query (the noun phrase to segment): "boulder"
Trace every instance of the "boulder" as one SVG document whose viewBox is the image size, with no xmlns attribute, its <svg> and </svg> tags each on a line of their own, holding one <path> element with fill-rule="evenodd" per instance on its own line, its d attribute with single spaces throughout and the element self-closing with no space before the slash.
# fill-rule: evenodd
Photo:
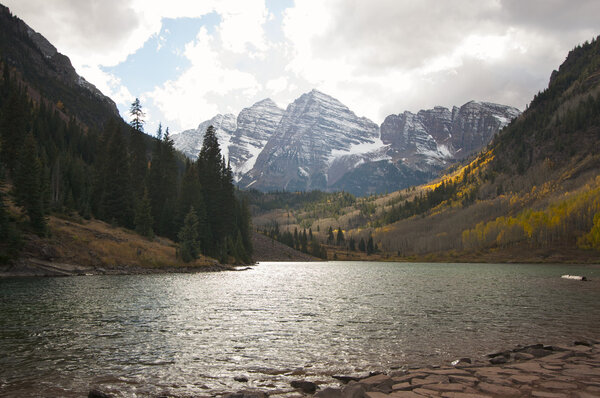
<svg viewBox="0 0 600 398">
<path fill-rule="evenodd" d="M 314 394 L 318 387 L 315 383 L 309 381 L 301 380 L 293 380 L 295 381 L 291 381 L 290 385 L 294 388 L 298 389 L 305 393 L 310 394 Z"/>
<path fill-rule="evenodd" d="M 345 386 L 342 390 L 342 397 L 345 398 L 363 398 L 365 395 L 366 391 L 365 386 L 359 383 L 355 382 L 350 382 L 349 384 Z"/>
<path fill-rule="evenodd" d="M 328 387 L 320 391 L 315 394 L 315 397 L 322 398 L 341 398 L 343 397 L 341 389 L 331 388 L 333 387 Z"/>
<path fill-rule="evenodd" d="M 472 364 L 472 362 L 470 358 L 465 357 L 456 360 L 452 362 L 451 363 L 452 366 L 459 366 L 463 365 Z"/>
<path fill-rule="evenodd" d="M 91 389 L 88 394 L 88 398 L 112 398 L 113 396 L 109 394 L 103 392 L 97 389 Z"/>
<path fill-rule="evenodd" d="M 238 382 L 242 382 L 244 383 L 248 382 L 248 378 L 244 376 L 237 376 L 233 378 L 235 379 L 234 380 Z"/>
<path fill-rule="evenodd" d="M 508 360 L 506 357 L 502 356 L 497 356 L 495 357 L 494 357 L 489 360 L 491 364 L 497 365 L 498 364 L 504 364 L 508 362 Z"/>
<path fill-rule="evenodd" d="M 332 377 L 340 381 L 345 384 L 349 383 L 351 381 L 357 381 L 363 378 L 359 376 L 338 375 L 333 375 Z"/>
</svg>

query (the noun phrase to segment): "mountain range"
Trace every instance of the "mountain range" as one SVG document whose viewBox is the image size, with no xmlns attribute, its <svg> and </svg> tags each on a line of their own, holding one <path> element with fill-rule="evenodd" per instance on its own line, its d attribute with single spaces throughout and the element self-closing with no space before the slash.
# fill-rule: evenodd
<svg viewBox="0 0 600 398">
<path fill-rule="evenodd" d="M 386 117 L 381 126 L 366 118 L 358 116 L 338 100 L 318 90 L 313 90 L 302 95 L 284 109 L 279 108 L 271 99 L 265 99 L 241 111 L 239 115 L 219 114 L 201 123 L 196 129 L 186 130 L 173 136 L 175 147 L 191 158 L 196 157 L 202 144 L 204 133 L 209 125 L 214 125 L 224 155 L 229 159 L 237 184 L 243 189 L 302 191 L 317 189 L 327 191 L 343 190 L 358 195 L 398 190 L 428 181 L 450 164 L 479 151 L 486 146 L 497 132 L 521 113 L 518 109 L 508 106 L 475 101 L 450 109 L 440 106 L 414 114 L 408 111 Z"/>
</svg>

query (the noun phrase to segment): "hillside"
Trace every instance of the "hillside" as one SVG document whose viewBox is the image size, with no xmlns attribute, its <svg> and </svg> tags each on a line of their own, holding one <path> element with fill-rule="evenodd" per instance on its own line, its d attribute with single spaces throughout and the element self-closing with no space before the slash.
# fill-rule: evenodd
<svg viewBox="0 0 600 398">
<path fill-rule="evenodd" d="M 207 132 L 201 148 L 201 156 L 194 162 L 184 162 L 184 156 L 175 149 L 168 130 L 159 128 L 155 138 L 144 133 L 144 112 L 138 98 L 131 104 L 130 113 L 134 118 L 129 125 L 120 116 L 113 101 L 76 73 L 67 56 L 59 53 L 53 45 L 4 6 L 0 6 L 0 179 L 0 264 L 17 263 L 28 255 L 26 242 L 39 239 L 70 238 L 61 232 L 54 220 L 66 217 L 80 218 L 94 225 L 100 221 L 126 230 L 160 246 L 163 238 L 174 242 L 171 259 L 157 255 L 165 265 L 182 261 L 191 263 L 206 256 L 219 259 L 220 263 L 250 263 L 252 253 L 249 216 L 245 204 L 236 200 L 231 170 L 225 162 L 214 133 Z M 125 256 L 113 260 L 136 267 L 138 260 Z M 127 252 L 128 239 L 119 241 L 123 253 Z M 76 244 L 69 249 L 77 252 Z"/>
<path fill-rule="evenodd" d="M 198 272 L 228 270 L 234 269 L 219 264 L 216 260 L 202 256 L 192 262 L 186 263 L 177 258 L 177 244 L 169 239 L 161 238 L 148 239 L 124 228 L 115 227 L 98 220 L 87 220 L 76 217 L 69 218 L 52 216 L 47 220 L 53 235 L 46 237 L 39 237 L 33 234 L 28 234 L 22 237 L 22 247 L 19 259 L 9 264 L 0 265 L 0 277 L 15 276 L 57 276 L 111 274 L 138 274 L 168 272 Z"/>
<path fill-rule="evenodd" d="M 310 228 L 323 244 L 328 240 L 326 231 L 331 227 L 336 235 L 338 227 L 342 229 L 345 239 L 341 245 L 329 245 L 329 257 L 347 252 L 350 238 L 357 242 L 371 236 L 377 248 L 374 254 L 382 258 L 463 261 L 600 262 L 600 78 L 600 41 L 596 39 L 573 49 L 558 70 L 553 73 L 547 89 L 535 96 L 527 110 L 498 134 L 489 147 L 473 158 L 448 170 L 444 176 L 429 184 L 388 194 L 363 198 L 347 197 L 345 201 L 333 196 L 309 203 L 294 209 L 264 211 L 254 217 L 255 224 L 267 226 L 277 224 L 280 229 Z"/>
</svg>

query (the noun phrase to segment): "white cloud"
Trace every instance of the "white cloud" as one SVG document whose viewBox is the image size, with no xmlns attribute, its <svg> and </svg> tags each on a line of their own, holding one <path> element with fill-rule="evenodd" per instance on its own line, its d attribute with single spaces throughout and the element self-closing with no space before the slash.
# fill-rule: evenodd
<svg viewBox="0 0 600 398">
<path fill-rule="evenodd" d="M 217 39 L 209 35 L 203 27 L 198 34 L 195 41 L 186 45 L 185 55 L 193 65 L 176 80 L 167 82 L 150 93 L 146 94 L 163 113 L 167 120 L 177 127 L 186 128 L 195 127 L 198 123 L 211 117 L 218 112 L 235 112 L 235 109 L 227 109 L 222 106 L 229 100 L 234 104 L 236 96 L 241 97 L 253 96 L 260 86 L 255 77 L 251 74 L 231 68 L 223 64 L 220 54 L 217 50 L 218 46 Z"/>
<path fill-rule="evenodd" d="M 286 77 L 280 77 L 278 78 L 269 80 L 266 84 L 266 89 L 274 95 L 280 94 L 282 92 L 288 88 L 288 82 Z"/>
<path fill-rule="evenodd" d="M 594 15 L 600 15 L 600 3 L 590 0 L 582 1 L 580 10 L 568 1 L 558 0 L 551 2 L 533 1 L 529 12 L 522 11 L 522 2 L 502 0 L 483 0 L 475 3 L 465 0 L 446 2 L 427 0 L 416 2 L 405 0 L 372 0 L 368 2 L 345 0 L 304 0 L 286 12 L 283 28 L 291 56 L 286 69 L 298 78 L 338 98 L 352 109 L 380 123 L 387 114 L 439 105 L 460 105 L 472 98 L 505 103 L 523 108 L 537 91 L 543 88 L 552 70 L 558 66 L 573 46 L 598 34 L 599 23 Z"/>
<path fill-rule="evenodd" d="M 569 0 L 533 0 L 525 2 L 514 0 L 449 1 L 425 0 L 416 1 L 404 0 L 299 0 L 284 12 L 280 38 L 268 37 L 264 26 L 278 21 L 279 17 L 265 7 L 265 0 L 169 0 L 107 0 L 102 2 L 71 0 L 5 0 L 12 11 L 25 20 L 71 58 L 78 71 L 99 88 L 122 104 L 131 102 L 131 95 L 117 77 L 104 72 L 98 67 L 118 64 L 139 49 L 151 37 L 160 32 L 163 18 L 200 17 L 216 11 L 221 19 L 213 34 L 202 30 L 183 53 L 192 65 L 171 81 L 158 83 L 155 89 L 145 94 L 153 119 L 163 119 L 176 129 L 194 126 L 217 113 L 235 112 L 265 97 L 270 97 L 281 104 L 287 104 L 304 92 L 317 88 L 339 99 L 357 113 L 380 123 L 387 114 L 441 105 L 459 105 L 471 99 L 476 99 L 505 103 L 523 108 L 533 95 L 546 85 L 551 71 L 559 65 L 573 46 L 600 33 L 600 1 L 580 0 L 575 7 Z"/>
<path fill-rule="evenodd" d="M 128 107 L 131 103 L 134 97 L 122 83 L 120 79 L 112 74 L 103 71 L 97 66 L 85 66 L 81 68 L 80 73 L 85 76 L 88 81 L 95 82 L 97 88 L 103 93 L 111 98 L 118 105 L 122 105 Z"/>
</svg>

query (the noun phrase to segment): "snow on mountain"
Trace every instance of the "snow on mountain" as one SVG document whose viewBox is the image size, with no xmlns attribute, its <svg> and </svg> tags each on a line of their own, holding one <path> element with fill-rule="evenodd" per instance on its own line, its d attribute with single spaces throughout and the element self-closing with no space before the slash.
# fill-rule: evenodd
<svg viewBox="0 0 600 398">
<path fill-rule="evenodd" d="M 423 171 L 432 171 L 442 168 L 450 162 L 460 159 L 485 147 L 499 130 L 520 114 L 518 109 L 506 106 L 484 102 L 471 101 L 460 107 L 455 107 L 451 110 L 440 106 L 427 110 L 422 110 L 415 114 L 407 111 L 401 114 L 387 116 L 381 126 L 381 137 L 383 142 L 389 146 L 388 153 L 396 163 L 400 162 L 413 168 Z"/>
<path fill-rule="evenodd" d="M 173 136 L 176 147 L 193 159 L 199 153 L 206 128 L 212 124 L 216 129 L 223 154 L 230 160 L 236 182 L 243 188 L 254 188 L 265 191 L 276 190 L 346 190 L 358 195 L 369 193 L 391 191 L 427 181 L 449 164 L 485 147 L 499 130 L 520 114 L 516 108 L 484 102 L 473 101 L 451 109 L 439 106 L 413 114 L 409 112 L 388 116 L 380 127 L 367 118 L 359 117 L 338 100 L 319 91 L 313 90 L 297 99 L 284 111 L 268 98 L 240 111 L 237 117 L 230 114 L 217 116 L 200 124 L 196 130 L 188 130 Z"/>
<path fill-rule="evenodd" d="M 239 180 L 243 174 L 252 169 L 259 154 L 262 150 L 280 122 L 283 112 L 270 98 L 260 101 L 248 108 L 244 108 L 237 117 L 233 114 L 217 115 L 211 119 L 203 122 L 195 129 L 187 130 L 173 136 L 174 146 L 192 159 L 196 159 L 201 149 L 206 129 L 211 125 L 215 128 L 222 154 L 229 160 L 233 171 L 235 181 Z"/>
<path fill-rule="evenodd" d="M 331 165 L 337 159 L 376 147 L 379 136 L 378 126 L 369 119 L 358 117 L 338 100 L 319 91 L 314 90 L 301 96 L 288 106 L 276 131 L 268 141 L 264 149 L 258 157 L 254 166 L 240 181 L 240 186 L 268 190 L 280 189 L 295 190 L 326 189 L 340 177 L 340 173 L 330 173 Z"/>
<path fill-rule="evenodd" d="M 181 151 L 188 157 L 193 159 L 197 158 L 201 148 L 206 130 L 211 125 L 216 129 L 216 135 L 220 145 L 222 154 L 229 159 L 229 148 L 232 136 L 237 127 L 237 119 L 235 115 L 231 114 L 219 114 L 211 119 L 203 122 L 195 129 L 186 130 L 180 133 L 172 135 L 175 148 Z"/>
</svg>

